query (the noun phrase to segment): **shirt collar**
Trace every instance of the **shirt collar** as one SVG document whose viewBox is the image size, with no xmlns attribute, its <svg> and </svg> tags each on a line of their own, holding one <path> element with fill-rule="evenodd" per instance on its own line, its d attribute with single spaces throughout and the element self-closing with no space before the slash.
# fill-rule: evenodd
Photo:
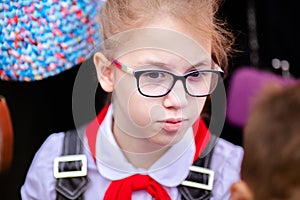
<svg viewBox="0 0 300 200">
<path fill-rule="evenodd" d="M 194 138 L 192 128 L 189 129 L 181 141 L 174 145 L 158 160 L 147 170 L 136 168 L 129 163 L 118 146 L 112 132 L 112 118 L 113 108 L 110 106 L 104 119 L 98 130 L 96 141 L 96 161 L 98 170 L 101 175 L 110 180 L 117 180 L 125 178 L 135 174 L 147 174 L 161 184 L 170 187 L 178 186 L 187 176 L 189 172 L 189 167 L 192 163 L 195 152 Z"/>
</svg>

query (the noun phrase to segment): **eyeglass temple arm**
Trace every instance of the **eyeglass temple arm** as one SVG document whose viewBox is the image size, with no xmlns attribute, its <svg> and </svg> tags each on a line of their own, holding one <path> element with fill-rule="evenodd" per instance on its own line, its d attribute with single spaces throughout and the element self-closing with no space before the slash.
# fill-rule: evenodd
<svg viewBox="0 0 300 200">
<path fill-rule="evenodd" d="M 132 68 L 130 68 L 125 65 L 121 63 L 116 60 L 113 60 L 112 63 L 113 64 L 118 68 L 123 71 L 130 74 L 134 75 L 134 71 L 135 72 Z"/>
</svg>

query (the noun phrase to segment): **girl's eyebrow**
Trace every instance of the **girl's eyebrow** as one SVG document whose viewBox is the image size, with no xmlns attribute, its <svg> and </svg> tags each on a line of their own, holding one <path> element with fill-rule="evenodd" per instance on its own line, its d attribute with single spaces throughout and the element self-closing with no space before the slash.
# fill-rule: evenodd
<svg viewBox="0 0 300 200">
<path fill-rule="evenodd" d="M 169 71 L 172 67 L 172 66 L 165 63 L 154 61 L 149 61 L 151 60 L 147 61 L 146 60 L 145 64 L 140 64 L 136 65 L 137 69 L 143 67 L 152 66 L 152 67 L 154 66 L 158 68 L 159 69 L 163 69 Z M 206 62 L 208 61 L 204 60 L 202 61 L 201 61 L 193 65 L 189 65 L 186 71 L 189 71 L 193 69 L 202 69 L 208 67 L 209 67 L 212 65 Z"/>
<path fill-rule="evenodd" d="M 203 70 L 211 69 L 211 65 L 208 61 L 204 60 L 205 61 L 202 61 L 193 65 L 191 65 L 187 71 L 193 70 L 197 69 L 195 70 L 201 70 L 205 69 Z"/>
<path fill-rule="evenodd" d="M 138 68 L 147 67 L 147 66 L 151 67 L 149 66 L 153 67 L 154 66 L 160 69 L 161 68 L 165 69 L 166 70 L 170 68 L 171 67 L 167 67 L 169 66 L 165 63 L 153 61 L 147 61 L 143 64 L 134 65 Z"/>
<path fill-rule="evenodd" d="M 165 63 L 154 61 L 146 61 L 147 64 L 145 65 L 152 65 L 161 67 L 165 67 L 169 66 Z"/>
<path fill-rule="evenodd" d="M 201 58 L 200 58 L 196 64 L 192 65 L 192 66 L 196 67 L 211 66 L 212 60 L 213 62 L 212 58 L 208 57 L 203 57 Z"/>
<path fill-rule="evenodd" d="M 198 68 L 202 68 L 208 66 L 210 66 L 210 64 L 205 62 L 200 62 L 198 63 L 190 66 L 193 67 Z"/>
</svg>

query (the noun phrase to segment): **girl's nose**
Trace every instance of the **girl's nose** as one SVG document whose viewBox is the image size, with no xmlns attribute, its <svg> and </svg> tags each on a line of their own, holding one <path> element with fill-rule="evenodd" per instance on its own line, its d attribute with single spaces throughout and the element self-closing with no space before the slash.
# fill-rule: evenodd
<svg viewBox="0 0 300 200">
<path fill-rule="evenodd" d="M 177 81 L 171 91 L 164 97 L 164 101 L 163 103 L 165 107 L 169 107 L 180 108 L 184 107 L 188 105 L 187 95 L 188 95 L 185 90 L 182 81 Z"/>
</svg>

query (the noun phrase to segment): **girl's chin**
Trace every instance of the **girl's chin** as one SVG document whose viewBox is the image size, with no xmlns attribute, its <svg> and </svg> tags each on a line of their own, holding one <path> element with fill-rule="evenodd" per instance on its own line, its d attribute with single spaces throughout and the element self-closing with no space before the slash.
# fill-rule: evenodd
<svg viewBox="0 0 300 200">
<path fill-rule="evenodd" d="M 160 133 L 152 137 L 147 139 L 152 143 L 158 145 L 156 146 L 164 147 L 168 147 L 173 145 L 177 143 L 181 140 L 183 136 L 182 133 L 180 136 L 178 132 L 167 132 L 162 133 Z"/>
</svg>

